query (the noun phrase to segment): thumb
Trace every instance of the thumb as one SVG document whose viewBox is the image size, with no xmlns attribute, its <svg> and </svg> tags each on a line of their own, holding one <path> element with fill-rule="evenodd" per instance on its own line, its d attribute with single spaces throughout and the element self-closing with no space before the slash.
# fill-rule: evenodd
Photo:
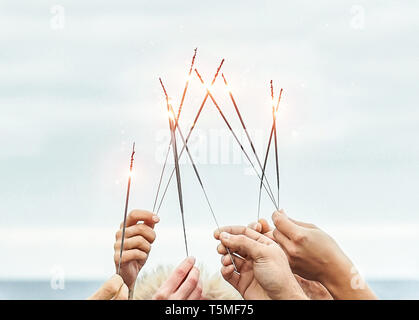
<svg viewBox="0 0 419 320">
<path fill-rule="evenodd" d="M 221 241 L 224 246 L 230 248 L 234 252 L 238 253 L 241 256 L 245 258 L 249 257 L 254 260 L 258 259 L 261 254 L 260 248 L 261 244 L 254 240 L 244 235 L 233 235 L 226 232 L 222 232 L 220 236 Z"/>
</svg>

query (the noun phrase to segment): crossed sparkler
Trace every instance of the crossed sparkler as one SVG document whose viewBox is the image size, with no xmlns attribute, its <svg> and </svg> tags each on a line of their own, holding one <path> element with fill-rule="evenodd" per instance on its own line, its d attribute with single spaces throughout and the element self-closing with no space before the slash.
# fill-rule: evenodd
<svg viewBox="0 0 419 320">
<path fill-rule="evenodd" d="M 168 115 L 169 125 L 171 137 L 167 150 L 163 167 L 160 176 L 157 190 L 153 206 L 153 212 L 159 213 L 161 207 L 172 179 L 176 174 L 176 179 L 180 211 L 181 215 L 186 255 L 189 256 L 188 244 L 186 230 L 182 187 L 179 161 L 185 150 L 192 165 L 196 177 L 202 190 L 213 219 L 218 229 L 220 228 L 215 214 L 197 167 L 188 147 L 188 142 L 206 103 L 209 97 L 235 140 L 239 146 L 243 154 L 253 169 L 260 182 L 258 204 L 258 221 L 260 217 L 260 208 L 262 189 L 263 188 L 278 211 L 280 182 L 277 131 L 277 115 L 283 91 L 281 87 L 276 105 L 274 102 L 274 92 L 272 79 L 270 82 L 270 87 L 272 102 L 272 116 L 273 120 L 263 165 L 258 155 L 254 144 L 251 138 L 232 92 L 226 79 L 225 75 L 221 73 L 224 82 L 235 110 L 248 141 L 261 173 L 259 172 L 222 110 L 212 94 L 211 89 L 217 79 L 224 62 L 223 58 L 217 69 L 210 86 L 207 86 L 201 75 L 194 66 L 196 58 L 197 49 L 195 49 L 187 78 L 182 95 L 177 114 L 173 110 L 172 100 L 168 94 L 161 78 L 159 80 L 164 93 Z M 206 89 L 206 93 L 187 135 L 186 139 L 179 126 L 179 120 L 193 70 L 201 83 Z M 266 175 L 266 168 L 272 140 L 274 140 L 275 152 L 277 197 L 276 199 Z M 171 148 L 174 159 L 174 167 L 171 172 L 170 176 L 159 200 L 159 196 L 161 192 L 163 178 L 167 165 Z M 127 192 L 125 206 L 123 232 L 120 253 L 120 262 L 122 260 L 122 256 L 124 241 L 124 235 L 128 204 L 131 180 L 131 175 L 128 180 Z M 182 142 L 182 149 L 178 152 L 176 133 L 177 132 Z M 130 173 L 132 170 L 135 142 L 134 144 L 131 156 Z M 237 271 L 234 261 L 229 250 L 227 249 L 236 271 Z M 118 267 L 118 275 L 120 270 L 120 264 Z"/>
</svg>

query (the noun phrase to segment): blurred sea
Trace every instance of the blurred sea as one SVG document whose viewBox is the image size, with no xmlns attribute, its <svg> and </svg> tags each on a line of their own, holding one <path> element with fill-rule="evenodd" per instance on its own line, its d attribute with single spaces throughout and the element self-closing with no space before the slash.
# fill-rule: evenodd
<svg viewBox="0 0 419 320">
<path fill-rule="evenodd" d="M 104 281 L 69 281 L 65 282 L 64 289 L 52 289 L 49 281 L 39 281 L 0 281 L 0 300 L 14 300 L 18 299 L 27 300 L 48 300 L 65 299 L 70 300 L 85 299 L 97 290 Z M 368 282 L 380 299 L 419 299 L 419 281 L 415 280 L 375 280 Z"/>
</svg>

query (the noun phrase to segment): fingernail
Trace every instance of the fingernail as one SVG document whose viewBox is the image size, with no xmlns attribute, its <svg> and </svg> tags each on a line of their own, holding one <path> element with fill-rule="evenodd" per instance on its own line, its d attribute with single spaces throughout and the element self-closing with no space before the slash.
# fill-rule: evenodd
<svg viewBox="0 0 419 320">
<path fill-rule="evenodd" d="M 152 220 L 155 222 L 159 222 L 160 220 L 160 219 L 157 215 L 153 215 Z"/>
<path fill-rule="evenodd" d="M 193 264 L 195 264 L 196 259 L 194 258 L 196 257 L 190 256 L 185 259 L 188 260 Z"/>
<path fill-rule="evenodd" d="M 225 239 L 229 239 L 230 237 L 230 235 L 226 232 L 222 232 L 220 236 L 221 236 L 221 238 Z"/>
<path fill-rule="evenodd" d="M 257 224 L 258 223 L 254 222 L 250 224 L 249 227 L 254 230 L 256 229 Z"/>
</svg>

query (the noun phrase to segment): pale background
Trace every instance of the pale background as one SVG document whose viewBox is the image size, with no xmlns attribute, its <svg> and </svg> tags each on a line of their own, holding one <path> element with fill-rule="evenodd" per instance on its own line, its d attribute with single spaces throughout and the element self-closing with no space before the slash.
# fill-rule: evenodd
<svg viewBox="0 0 419 320">
<path fill-rule="evenodd" d="M 221 59 L 226 58 L 223 68 L 260 153 L 265 149 L 271 120 L 269 80 L 285 89 L 280 114 L 281 205 L 294 218 L 315 223 L 334 237 L 368 279 L 419 279 L 418 225 L 419 150 L 418 141 L 419 4 L 415 1 L 200 1 L 55 1 L 3 0 L 0 5 L 0 278 L 6 280 L 48 280 L 62 274 L 66 280 L 104 279 L 114 273 L 112 258 L 114 234 L 122 218 L 131 143 L 136 140 L 137 149 L 130 207 L 151 210 L 168 138 L 165 108 L 158 77 L 163 78 L 175 101 L 179 99 L 194 48 L 198 47 L 197 66 L 205 79 L 211 78 Z M 220 224 L 245 224 L 256 219 L 258 183 L 244 160 L 237 161 L 237 145 L 228 142 L 229 134 L 212 104 L 208 103 L 198 125 L 200 139 L 190 140 Z M 215 226 L 189 164 L 185 163 L 181 168 L 190 252 L 213 273 L 219 269 L 219 261 L 212 233 Z M 160 215 L 162 220 L 157 229 L 158 236 L 146 268 L 150 270 L 158 264 L 176 264 L 185 256 L 175 184 L 172 184 Z M 186 132 L 204 94 L 203 86 L 193 77 L 180 126 Z M 216 96 L 238 133 L 242 133 L 221 81 L 214 88 Z M 274 209 L 265 196 L 262 216 L 268 219 Z M 274 186 L 273 153 L 268 174 Z"/>
</svg>

